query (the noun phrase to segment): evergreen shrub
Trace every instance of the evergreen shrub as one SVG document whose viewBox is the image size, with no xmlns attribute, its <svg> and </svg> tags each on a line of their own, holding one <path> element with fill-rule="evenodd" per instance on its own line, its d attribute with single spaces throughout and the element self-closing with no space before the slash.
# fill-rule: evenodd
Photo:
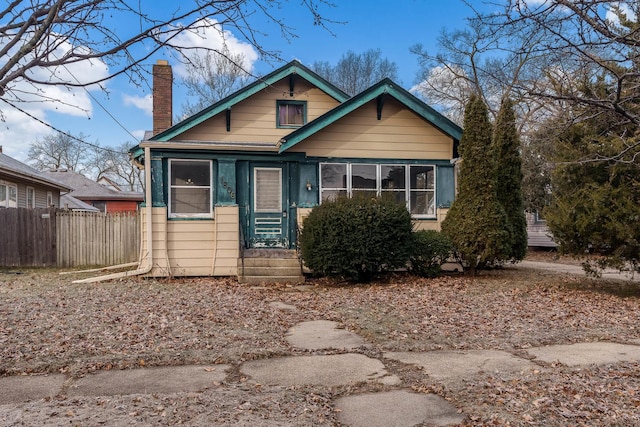
<svg viewBox="0 0 640 427">
<path fill-rule="evenodd" d="M 412 239 L 412 226 L 410 214 L 404 205 L 384 197 L 380 198 L 363 196 L 356 196 L 352 198 L 340 197 L 334 200 L 326 201 L 313 209 L 304 221 L 299 240 L 301 255 L 305 263 L 316 275 L 340 277 L 359 282 L 367 282 L 377 275 L 399 267 L 405 267 L 410 255 Z"/>
<path fill-rule="evenodd" d="M 412 252 L 409 259 L 409 271 L 413 274 L 424 277 L 434 277 L 438 276 L 441 270 L 441 266 L 449 257 L 453 250 L 451 242 L 447 236 L 437 231 L 431 230 L 421 230 L 413 233 L 413 239 Z"/>
</svg>

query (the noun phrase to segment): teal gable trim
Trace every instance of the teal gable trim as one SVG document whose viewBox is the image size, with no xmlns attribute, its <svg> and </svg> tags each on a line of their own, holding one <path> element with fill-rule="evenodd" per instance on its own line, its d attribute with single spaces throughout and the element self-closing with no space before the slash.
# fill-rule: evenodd
<svg viewBox="0 0 640 427">
<path fill-rule="evenodd" d="M 232 108 L 232 106 L 246 99 L 269 86 L 289 76 L 294 75 L 300 76 L 322 90 L 329 95 L 340 102 L 346 101 L 349 97 L 348 95 L 297 61 L 295 60 L 261 78 L 251 84 L 196 114 L 180 122 L 168 129 L 156 135 L 149 140 L 156 141 L 166 142 L 186 131 L 216 115 L 224 111 Z"/>
<path fill-rule="evenodd" d="M 383 80 L 356 96 L 348 100 L 306 125 L 301 127 L 280 140 L 281 145 L 279 150 L 280 154 L 303 140 L 330 125 L 351 112 L 381 95 L 388 94 L 418 115 L 452 137 L 455 141 L 459 141 L 462 135 L 462 129 L 453 122 L 389 79 Z"/>
</svg>

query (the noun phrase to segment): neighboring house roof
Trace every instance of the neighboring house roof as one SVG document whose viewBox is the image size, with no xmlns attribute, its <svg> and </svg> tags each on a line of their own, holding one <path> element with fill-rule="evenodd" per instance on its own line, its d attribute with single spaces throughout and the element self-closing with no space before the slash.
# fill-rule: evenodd
<svg viewBox="0 0 640 427">
<path fill-rule="evenodd" d="M 454 151 L 453 156 L 457 158 L 457 145 L 462 135 L 462 128 L 389 79 L 386 78 L 368 89 L 351 98 L 319 117 L 294 131 L 281 139 L 279 153 L 283 152 L 305 139 L 365 104 L 375 99 L 379 99 L 378 112 L 384 107 L 384 95 L 391 96 L 418 115 L 454 139 Z"/>
<path fill-rule="evenodd" d="M 60 197 L 60 207 L 65 209 L 69 209 L 75 211 L 79 211 L 100 212 L 99 209 L 72 196 L 68 194 L 65 194 Z"/>
<path fill-rule="evenodd" d="M 63 191 L 69 191 L 70 187 L 52 177 L 47 176 L 43 173 L 19 161 L 0 152 L 0 171 L 7 175 L 20 179 L 33 182 L 41 185 L 51 187 Z"/>
<path fill-rule="evenodd" d="M 334 85 L 329 82 L 295 60 L 250 84 L 242 89 L 219 101 L 211 106 L 180 122 L 166 130 L 149 139 L 153 141 L 169 141 L 174 137 L 188 130 L 240 102 L 271 85 L 287 77 L 299 76 L 313 84 L 338 101 L 343 102 L 350 98 L 348 95 Z"/>
<path fill-rule="evenodd" d="M 100 184 L 116 191 L 122 191 L 122 188 L 115 182 L 109 178 L 105 176 L 102 176 L 101 178 L 96 181 Z"/>
<path fill-rule="evenodd" d="M 43 172 L 46 176 L 64 183 L 73 190 L 68 194 L 78 199 L 89 200 L 126 200 L 143 201 L 143 194 L 140 192 L 132 192 L 116 191 L 102 185 L 78 173 L 71 171 L 62 171 L 53 171 Z"/>
</svg>

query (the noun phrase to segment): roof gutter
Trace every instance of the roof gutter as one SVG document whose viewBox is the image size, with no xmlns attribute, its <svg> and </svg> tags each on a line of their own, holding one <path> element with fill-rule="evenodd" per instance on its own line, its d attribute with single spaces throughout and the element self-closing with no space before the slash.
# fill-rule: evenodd
<svg viewBox="0 0 640 427">
<path fill-rule="evenodd" d="M 151 152 L 150 147 L 144 147 L 145 165 L 145 198 L 146 204 L 145 208 L 146 212 L 146 230 L 147 244 L 146 265 L 142 268 L 143 260 L 142 254 L 138 264 L 138 269 L 134 270 L 88 278 L 74 281 L 71 283 L 92 283 L 126 277 L 142 275 L 151 272 L 153 265 L 153 238 L 152 213 L 153 205 L 151 195 L 152 195 L 151 186 Z"/>
</svg>

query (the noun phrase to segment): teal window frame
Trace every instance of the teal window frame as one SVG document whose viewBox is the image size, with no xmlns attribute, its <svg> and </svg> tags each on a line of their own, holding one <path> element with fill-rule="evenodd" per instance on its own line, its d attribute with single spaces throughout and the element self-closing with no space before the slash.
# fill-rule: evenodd
<svg viewBox="0 0 640 427">
<path fill-rule="evenodd" d="M 301 127 L 307 123 L 307 101 L 287 100 L 276 100 L 276 124 L 277 128 L 293 129 Z M 281 107 L 286 106 L 302 106 L 302 124 L 297 124 L 281 123 L 281 112 L 280 114 Z"/>
</svg>

